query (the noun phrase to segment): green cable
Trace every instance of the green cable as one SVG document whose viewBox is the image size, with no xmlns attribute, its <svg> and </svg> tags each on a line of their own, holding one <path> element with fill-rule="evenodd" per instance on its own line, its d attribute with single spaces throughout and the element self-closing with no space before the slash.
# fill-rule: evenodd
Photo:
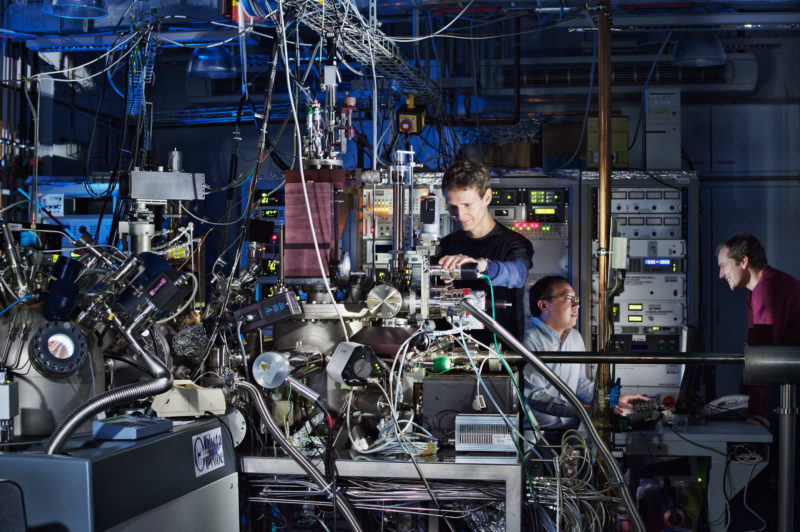
<svg viewBox="0 0 800 532">
<path fill-rule="evenodd" d="M 289 438 L 289 426 L 288 421 L 289 415 L 292 410 L 291 396 L 292 390 L 292 386 L 290 382 L 288 389 L 287 402 L 287 409 L 284 415 L 284 430 L 288 441 Z"/>
<path fill-rule="evenodd" d="M 523 410 L 532 430 L 541 436 L 531 418 L 528 409 L 524 407 L 525 403 L 524 397 L 513 375 L 513 373 L 501 354 L 496 334 L 493 331 L 493 337 L 497 356 L 511 379 L 511 381 L 515 388 L 520 401 L 520 405 Z M 490 288 L 492 319 L 496 321 L 495 314 L 495 307 L 493 289 L 493 285 L 488 276 L 485 273 L 482 277 L 487 280 Z"/>
<path fill-rule="evenodd" d="M 440 372 L 435 372 L 427 370 L 428 369 L 425 370 L 426 374 L 431 375 L 440 375 L 448 372 L 451 371 L 457 368 L 451 368 Z"/>
<path fill-rule="evenodd" d="M 512 383 L 516 389 L 520 402 L 520 406 L 524 413 L 533 431 L 538 432 L 537 428 L 530 417 L 529 411 L 525 406 L 525 402 L 522 393 L 510 368 L 500 353 L 499 345 L 497 340 L 496 333 L 492 332 L 497 356 L 508 374 Z M 523 468 L 529 487 L 531 494 L 531 499 L 536 501 L 534 488 L 525 463 L 525 459 L 518 441 L 514 439 L 515 446 L 520 457 Z M 488 275 L 484 274 L 482 276 L 489 283 L 491 301 L 492 319 L 495 320 L 495 305 L 494 300 L 493 285 Z"/>
</svg>

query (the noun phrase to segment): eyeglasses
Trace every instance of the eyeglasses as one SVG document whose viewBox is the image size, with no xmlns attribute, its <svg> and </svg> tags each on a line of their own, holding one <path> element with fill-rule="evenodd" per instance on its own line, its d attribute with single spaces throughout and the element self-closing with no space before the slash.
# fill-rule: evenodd
<svg viewBox="0 0 800 532">
<path fill-rule="evenodd" d="M 561 296 L 551 296 L 541 299 L 549 300 L 558 299 L 567 302 L 572 305 L 580 305 L 580 297 L 571 295 L 563 295 Z"/>
</svg>

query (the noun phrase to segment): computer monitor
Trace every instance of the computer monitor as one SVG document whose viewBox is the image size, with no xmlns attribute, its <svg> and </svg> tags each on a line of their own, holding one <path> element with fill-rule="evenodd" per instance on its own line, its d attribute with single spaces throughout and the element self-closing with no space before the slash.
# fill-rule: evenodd
<svg viewBox="0 0 800 532">
<path fill-rule="evenodd" d="M 699 364 L 687 364 L 683 373 L 675 405 L 675 412 L 678 414 L 686 414 L 692 417 L 697 418 L 702 417 L 703 407 L 705 403 L 705 399 L 700 392 L 701 379 L 703 366 Z"/>
</svg>

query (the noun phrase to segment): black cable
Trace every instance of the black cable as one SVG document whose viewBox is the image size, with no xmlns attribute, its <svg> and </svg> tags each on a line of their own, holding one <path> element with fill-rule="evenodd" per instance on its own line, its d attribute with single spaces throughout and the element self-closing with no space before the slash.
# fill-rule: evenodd
<svg viewBox="0 0 800 532">
<path fill-rule="evenodd" d="M 48 440 L 44 439 L 43 440 L 27 441 L 17 441 L 0 443 L 0 447 L 6 447 L 25 446 L 41 444 L 45 444 Z"/>
<path fill-rule="evenodd" d="M 266 134 L 272 102 L 272 96 L 277 68 L 278 53 L 280 40 L 286 36 L 275 34 L 269 81 L 266 89 L 263 109 L 262 138 L 259 139 L 256 165 L 247 195 L 247 203 L 243 205 L 244 211 L 243 222 L 238 236 L 236 240 L 236 255 L 231 268 L 230 278 L 226 284 L 224 296 L 219 311 L 220 315 L 224 312 L 229 300 L 233 284 L 232 280 L 242 254 L 242 247 L 250 220 L 250 215 L 252 208 L 252 200 L 260 172 L 262 159 L 266 146 Z M 212 333 L 214 337 L 219 326 L 219 319 L 215 319 Z M 208 344 L 203 360 L 207 357 L 212 346 Z"/>
<path fill-rule="evenodd" d="M 219 415 L 207 410 L 204 414 L 210 415 L 217 419 L 225 429 L 228 434 L 230 438 L 232 448 L 235 447 L 234 438 L 231 430 L 228 425 L 226 421 L 222 419 Z"/>
<path fill-rule="evenodd" d="M 125 61 L 125 91 L 124 93 L 121 117 L 122 125 L 122 133 L 117 150 L 117 154 L 112 172 L 110 178 L 109 186 L 104 196 L 103 201 L 99 215 L 94 237 L 94 241 L 99 241 L 99 234 L 106 209 L 112 196 L 116 181 L 118 181 L 123 148 L 127 137 L 128 126 L 127 123 L 127 111 L 129 82 L 128 78 L 129 70 L 129 62 Z M 113 213 L 112 216 L 112 225 L 107 242 L 112 243 L 112 237 L 114 230 Z M 115 210 L 119 207 L 119 199 Z"/>
<path fill-rule="evenodd" d="M 247 96 L 247 92 L 243 90 L 237 109 L 236 118 L 234 127 L 231 154 L 229 165 L 228 186 L 226 196 L 226 200 L 223 221 L 228 222 L 230 218 L 231 208 L 234 190 L 230 185 L 235 182 L 238 169 L 239 144 L 241 139 L 241 134 L 240 127 L 242 112 Z M 222 250 L 227 242 L 228 229 L 228 225 L 225 225 L 220 240 L 219 249 Z M 256 180 L 259 176 L 253 176 Z"/>
<path fill-rule="evenodd" d="M 154 349 L 154 354 L 155 358 L 159 358 L 159 352 L 158 347 L 155 336 L 155 327 L 151 327 L 150 330 L 150 334 L 152 341 Z"/>
<path fill-rule="evenodd" d="M 110 229 L 108 244 L 112 246 L 116 246 L 117 241 L 118 237 L 118 233 L 119 223 L 121 219 L 126 208 L 126 202 L 120 198 L 118 198 L 117 205 L 113 214 L 112 220 L 111 231 Z"/>
<path fill-rule="evenodd" d="M 646 171 L 645 174 L 650 178 L 662 185 L 666 187 L 674 189 L 680 191 L 684 191 L 681 187 L 673 185 L 657 177 L 652 173 L 654 172 Z"/>
<path fill-rule="evenodd" d="M 564 169 L 570 165 L 577 156 L 583 143 L 586 131 L 591 103 L 595 74 L 595 68 L 597 64 L 598 50 L 598 37 L 597 32 L 595 34 L 592 61 L 589 76 L 589 85 L 587 91 L 587 97 L 586 102 L 580 135 L 575 150 L 570 158 L 557 169 L 559 170 Z"/>
<path fill-rule="evenodd" d="M 316 404 L 324 416 L 327 428 L 327 443 L 324 456 L 325 471 L 331 486 L 331 493 L 336 493 L 336 485 L 338 473 L 335 466 L 335 461 L 333 455 L 333 443 L 334 445 L 333 432 L 334 420 L 327 408 L 322 400 L 317 400 Z M 333 518 L 334 526 L 333 530 L 337 530 L 337 505 L 333 504 Z"/>
<path fill-rule="evenodd" d="M 690 170 L 694 171 L 696 170 L 694 166 L 693 162 L 686 151 L 681 146 L 681 153 L 682 159 L 686 161 L 690 169 Z"/>
<path fill-rule="evenodd" d="M 722 482 L 722 491 L 726 504 L 720 516 L 715 518 L 714 521 L 710 521 L 711 517 L 710 514 L 708 517 L 709 521 L 709 525 L 721 522 L 729 524 L 725 527 L 726 531 L 728 527 L 732 518 L 731 505 L 730 506 L 731 500 L 728 493 L 728 482 L 729 468 L 732 458 L 729 454 L 726 459 Z"/>
<path fill-rule="evenodd" d="M 89 171 L 90 157 L 97 124 L 100 112 L 102 107 L 109 82 L 107 76 L 103 76 L 104 81 L 102 87 L 99 101 L 92 124 L 89 135 L 83 167 L 83 185 L 91 197 L 93 194 L 89 188 L 87 182 Z"/>
<path fill-rule="evenodd" d="M 651 77 L 657 65 L 659 59 L 671 36 L 672 32 L 670 30 L 655 57 L 648 75 L 642 88 L 641 103 L 639 109 L 639 114 L 636 121 L 636 128 L 632 139 L 628 146 L 628 152 L 632 149 L 637 140 L 643 119 L 644 119 L 643 112 L 645 104 L 645 91 L 649 83 Z"/>
<path fill-rule="evenodd" d="M 692 441 L 670 427 L 670 430 L 683 440 L 697 447 L 705 449 L 713 452 L 721 456 L 727 456 L 726 454 L 718 450 Z"/>
<path fill-rule="evenodd" d="M 137 116 L 136 132 L 133 143 L 131 147 L 132 158 L 129 162 L 128 172 L 133 166 L 139 166 L 144 169 L 145 156 L 142 153 L 142 164 L 138 165 L 137 162 L 139 154 L 139 146 L 142 132 L 145 126 L 144 121 L 144 114 L 145 116 L 144 105 L 139 111 L 138 118 Z M 126 110 L 126 117 L 127 115 L 127 108 Z"/>
</svg>

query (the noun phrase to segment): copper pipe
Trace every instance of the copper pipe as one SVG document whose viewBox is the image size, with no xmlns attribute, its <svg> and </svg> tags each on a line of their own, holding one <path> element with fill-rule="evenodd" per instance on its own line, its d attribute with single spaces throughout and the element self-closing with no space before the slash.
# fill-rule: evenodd
<svg viewBox="0 0 800 532">
<path fill-rule="evenodd" d="M 610 238 L 610 193 L 611 171 L 611 25 L 611 11 L 610 0 L 602 0 L 599 5 L 598 18 L 598 115 L 599 137 L 599 177 L 598 200 L 598 317 L 597 339 L 595 349 L 599 352 L 607 351 L 607 304 L 608 296 L 607 292 Z M 611 387 L 611 368 L 609 364 L 599 364 L 597 372 L 597 403 L 596 422 L 605 439 L 610 439 L 610 411 L 607 400 Z"/>
</svg>

